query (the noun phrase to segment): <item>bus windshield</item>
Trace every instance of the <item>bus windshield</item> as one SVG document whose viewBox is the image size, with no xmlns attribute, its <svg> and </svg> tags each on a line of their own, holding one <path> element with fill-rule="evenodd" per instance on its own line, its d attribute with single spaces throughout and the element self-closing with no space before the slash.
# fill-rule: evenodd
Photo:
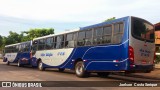
<svg viewBox="0 0 160 90">
<path fill-rule="evenodd" d="M 148 42 L 154 42 L 154 26 L 148 22 L 142 19 L 132 17 L 132 36 L 137 39 Z"/>
</svg>

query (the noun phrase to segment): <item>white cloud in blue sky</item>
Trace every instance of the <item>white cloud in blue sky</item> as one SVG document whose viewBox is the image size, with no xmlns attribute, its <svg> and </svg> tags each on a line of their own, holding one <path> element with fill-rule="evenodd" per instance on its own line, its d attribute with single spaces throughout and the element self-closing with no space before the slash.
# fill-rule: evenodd
<svg viewBox="0 0 160 90">
<path fill-rule="evenodd" d="M 8 32 L 12 30 L 13 31 L 17 32 L 29 30 L 31 28 L 51 28 L 49 27 L 55 28 L 56 33 L 64 31 L 66 29 L 73 29 L 78 27 L 82 27 L 88 25 L 101 22 L 106 19 L 109 18 L 114 17 L 118 18 L 126 16 L 135 16 L 143 18 L 151 22 L 151 23 L 155 23 L 160 22 L 160 12 L 159 14 L 160 8 L 160 1 L 158 0 L 0 0 L 0 35 L 8 35 Z"/>
</svg>

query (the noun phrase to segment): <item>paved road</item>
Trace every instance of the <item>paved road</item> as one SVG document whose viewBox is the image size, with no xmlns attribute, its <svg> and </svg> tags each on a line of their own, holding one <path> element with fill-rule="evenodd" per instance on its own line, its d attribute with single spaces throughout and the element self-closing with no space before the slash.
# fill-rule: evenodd
<svg viewBox="0 0 160 90">
<path fill-rule="evenodd" d="M 139 75 L 130 75 L 126 76 L 120 75 L 111 74 L 108 78 L 101 78 L 99 77 L 95 74 L 91 74 L 90 77 L 86 78 L 79 78 L 75 76 L 74 72 L 69 70 L 65 70 L 64 72 L 58 72 L 58 70 L 56 69 L 49 69 L 45 71 L 40 71 L 35 68 L 27 67 L 17 67 L 17 65 L 8 65 L 10 66 L 4 64 L 0 59 L 0 81 L 153 81 L 157 80 L 160 81 L 160 75 L 159 77 L 152 77 L 153 76 L 154 76 L 153 73 L 151 77 L 138 74 Z M 113 90 L 122 89 L 122 87 L 87 87 L 83 87 L 79 88 L 75 87 L 54 87 L 52 88 L 38 88 L 35 89 L 41 90 L 41 89 L 52 90 L 50 89 L 67 90 L 77 89 L 81 90 L 82 88 L 88 90 L 104 90 L 109 89 Z M 123 87 L 123 89 L 127 89 L 132 90 L 139 89 L 149 90 L 150 88 L 146 88 L 132 87 Z M 10 90 L 10 88 L 0 88 L 0 90 Z M 36 88 L 23 88 L 24 89 L 29 90 L 36 90 L 34 89 Z M 22 88 L 12 88 L 13 89 L 17 90 L 22 89 Z M 157 88 L 152 88 L 153 89 L 160 89 L 159 87 L 155 87 Z M 160 70 L 158 71 L 155 72 L 160 72 Z"/>
</svg>

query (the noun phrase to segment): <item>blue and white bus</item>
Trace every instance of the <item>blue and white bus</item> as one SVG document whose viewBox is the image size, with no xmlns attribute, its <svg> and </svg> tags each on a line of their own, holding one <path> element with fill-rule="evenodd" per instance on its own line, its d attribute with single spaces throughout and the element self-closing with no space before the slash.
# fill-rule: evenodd
<svg viewBox="0 0 160 90">
<path fill-rule="evenodd" d="M 18 43 L 16 44 L 6 45 L 4 51 L 4 55 L 3 62 L 7 62 L 5 63 L 8 65 L 11 63 L 17 63 L 17 64 L 19 67 L 23 65 L 30 65 L 31 63 L 30 58 L 31 58 L 30 54 L 31 56 L 30 51 L 31 53 L 31 46 L 32 42 L 31 41 L 27 41 L 27 42 Z"/>
<path fill-rule="evenodd" d="M 50 35 L 37 38 L 33 40 L 32 62 L 34 66 L 38 66 L 39 70 L 43 70 L 46 68 L 58 68 L 62 72 L 65 68 L 75 70 L 75 72 L 78 77 L 82 77 L 86 76 L 89 72 L 96 72 L 100 76 L 108 76 L 110 71 L 111 72 L 115 71 L 120 72 L 132 72 L 136 71 L 149 72 L 153 70 L 154 66 L 155 45 L 154 42 L 154 26 L 149 22 L 143 19 L 130 16 L 120 18 L 112 21 L 104 22 L 97 24 L 66 32 L 59 34 Z"/>
</svg>

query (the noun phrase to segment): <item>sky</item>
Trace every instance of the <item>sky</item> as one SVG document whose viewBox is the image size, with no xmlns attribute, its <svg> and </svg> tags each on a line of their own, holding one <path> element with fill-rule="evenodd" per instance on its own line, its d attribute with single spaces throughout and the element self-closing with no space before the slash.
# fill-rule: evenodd
<svg viewBox="0 0 160 90">
<path fill-rule="evenodd" d="M 91 25 L 102 22 L 107 19 L 110 18 L 114 17 L 119 18 L 127 16 L 134 16 L 139 17 L 145 19 L 154 24 L 158 22 L 160 22 L 160 0 L 0 0 L 0 34 L 1 36 L 5 36 L 9 35 L 9 31 L 13 31 L 19 33 L 23 31 L 27 31 L 31 29 L 38 28 L 54 28 L 56 33 L 64 32 L 66 30 L 71 30 L 76 28 L 83 27 L 90 25 Z"/>
</svg>

